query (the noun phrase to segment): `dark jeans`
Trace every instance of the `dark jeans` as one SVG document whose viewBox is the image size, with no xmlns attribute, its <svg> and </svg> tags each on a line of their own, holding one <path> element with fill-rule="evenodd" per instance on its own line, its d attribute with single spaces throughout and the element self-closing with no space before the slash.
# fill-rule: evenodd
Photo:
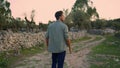
<svg viewBox="0 0 120 68">
<path fill-rule="evenodd" d="M 57 68 L 58 65 L 58 68 L 63 68 L 64 64 L 65 57 L 66 53 L 66 51 L 59 53 L 52 53 L 52 68 Z"/>
</svg>

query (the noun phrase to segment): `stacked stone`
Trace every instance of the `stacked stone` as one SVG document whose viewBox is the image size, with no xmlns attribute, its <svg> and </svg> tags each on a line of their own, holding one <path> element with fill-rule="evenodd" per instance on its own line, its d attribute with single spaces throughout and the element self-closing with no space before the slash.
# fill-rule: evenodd
<svg viewBox="0 0 120 68">
<path fill-rule="evenodd" d="M 28 33 L 24 32 L 14 33 L 10 31 L 0 31 L 0 51 L 16 50 L 23 48 L 29 48 L 37 45 L 44 44 L 45 44 L 45 32 L 32 33 Z M 85 32 L 83 31 L 79 32 L 69 32 L 70 38 L 71 39 L 73 39 L 71 40 L 77 39 L 84 36 L 85 34 Z"/>
</svg>

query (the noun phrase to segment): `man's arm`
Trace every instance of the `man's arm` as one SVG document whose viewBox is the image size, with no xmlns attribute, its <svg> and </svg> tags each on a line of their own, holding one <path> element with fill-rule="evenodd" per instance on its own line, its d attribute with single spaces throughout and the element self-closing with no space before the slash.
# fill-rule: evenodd
<svg viewBox="0 0 120 68">
<path fill-rule="evenodd" d="M 66 26 L 64 30 L 65 37 L 66 43 L 69 48 L 70 55 L 72 53 L 71 42 L 69 38 L 68 31 L 68 27 Z"/>
<path fill-rule="evenodd" d="M 46 38 L 46 43 L 48 49 L 48 38 Z"/>
<path fill-rule="evenodd" d="M 66 42 L 69 49 L 70 55 L 72 52 L 71 43 L 70 39 L 67 39 Z"/>
</svg>

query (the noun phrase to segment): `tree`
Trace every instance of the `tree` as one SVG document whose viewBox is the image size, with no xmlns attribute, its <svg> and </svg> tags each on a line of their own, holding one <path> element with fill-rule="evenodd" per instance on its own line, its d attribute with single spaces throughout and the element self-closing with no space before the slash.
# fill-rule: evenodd
<svg viewBox="0 0 120 68">
<path fill-rule="evenodd" d="M 5 16 L 11 16 L 10 3 L 6 0 L 0 0 L 0 15 Z"/>
<path fill-rule="evenodd" d="M 89 0 L 76 0 L 76 1 L 73 7 L 71 12 L 72 14 L 72 20 L 73 18 L 72 22 L 73 21 L 75 25 L 76 26 L 81 29 L 90 29 L 91 27 L 91 21 L 94 20 L 98 19 L 99 18 L 99 14 L 97 13 L 96 8 L 92 6 L 93 2 Z"/>
<path fill-rule="evenodd" d="M 35 14 L 35 10 L 32 10 L 31 13 L 31 22 L 35 23 L 34 20 Z"/>
<path fill-rule="evenodd" d="M 43 30 L 41 31 L 46 31 L 48 26 L 48 24 L 43 24 L 41 21 L 39 24 L 39 29 Z"/>
<path fill-rule="evenodd" d="M 81 11 L 75 11 L 73 14 L 73 20 L 76 27 L 80 29 L 90 29 L 91 27 L 89 18 L 88 14 L 85 13 Z"/>
<path fill-rule="evenodd" d="M 89 14 L 90 18 L 90 20 L 95 20 L 99 18 L 99 14 L 97 12 L 95 6 L 94 8 L 90 7 L 88 7 L 87 13 Z"/>
<path fill-rule="evenodd" d="M 68 9 L 63 9 L 63 13 L 64 12 L 66 18 L 64 22 L 66 22 L 64 23 L 68 26 L 69 30 L 73 25 L 74 27 L 72 20 L 72 15 L 73 14 L 69 13 Z"/>
<path fill-rule="evenodd" d="M 103 19 L 97 19 L 97 20 L 91 23 L 93 28 L 98 29 L 105 29 L 107 24 L 107 21 Z"/>
<path fill-rule="evenodd" d="M 116 19 L 115 18 L 112 22 L 113 24 L 113 28 L 114 26 L 115 30 L 120 31 L 120 18 Z"/>
<path fill-rule="evenodd" d="M 0 29 L 7 29 L 7 24 L 9 23 L 8 19 L 9 20 L 11 16 L 10 3 L 8 1 L 4 0 L 0 0 Z"/>
<path fill-rule="evenodd" d="M 94 18 L 98 19 L 96 18 L 99 18 L 99 14 L 97 12 L 95 7 L 93 7 L 93 2 L 90 0 L 76 0 L 76 1 L 72 9 L 74 11 L 81 11 L 87 13 L 90 17 L 90 19 Z"/>
<path fill-rule="evenodd" d="M 36 26 L 36 25 L 34 21 L 35 14 L 35 10 L 32 10 L 31 13 L 31 18 L 30 16 L 31 20 L 30 22 L 27 18 L 27 16 L 25 16 L 25 18 L 27 25 L 27 30 L 31 31 L 31 28 L 33 32 L 33 30 Z"/>
</svg>

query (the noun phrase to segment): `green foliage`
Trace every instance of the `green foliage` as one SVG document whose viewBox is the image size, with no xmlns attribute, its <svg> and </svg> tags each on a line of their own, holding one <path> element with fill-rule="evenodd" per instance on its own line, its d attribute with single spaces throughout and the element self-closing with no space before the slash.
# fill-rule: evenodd
<svg viewBox="0 0 120 68">
<path fill-rule="evenodd" d="M 97 12 L 95 6 L 94 8 L 90 7 L 88 7 L 87 12 L 89 14 L 90 18 L 90 20 L 95 20 L 99 18 L 99 14 Z"/>
<path fill-rule="evenodd" d="M 114 26 L 116 30 L 120 30 L 120 21 L 118 22 L 113 22 L 113 26 Z"/>
<path fill-rule="evenodd" d="M 88 14 L 81 11 L 77 11 L 73 12 L 73 19 L 74 23 L 76 26 L 77 27 L 80 29 L 90 29 L 91 27 L 90 20 L 89 19 L 89 15 Z"/>
<path fill-rule="evenodd" d="M 41 31 L 46 31 L 49 24 L 53 23 L 51 22 L 48 24 L 39 23 L 39 29 L 43 30 Z"/>
<path fill-rule="evenodd" d="M 24 29 L 24 30 L 28 31 L 32 30 L 33 32 L 33 29 L 37 29 L 37 26 L 34 21 L 35 11 L 36 10 L 32 10 L 31 15 L 31 21 L 27 20 L 26 21 L 21 19 L 22 18 L 16 18 L 16 19 L 12 17 L 10 7 L 10 3 L 6 0 L 0 0 L 0 30 L 6 30 L 10 29 L 16 32 L 17 31 Z"/>
<path fill-rule="evenodd" d="M 112 28 L 118 31 L 120 30 L 120 18 L 116 19 L 110 20 L 108 20 L 106 26 L 107 27 Z"/>
<path fill-rule="evenodd" d="M 101 29 L 110 28 L 114 29 L 118 31 L 120 30 L 120 19 L 118 18 L 119 19 L 107 20 L 103 19 L 99 19 L 99 13 L 98 15 L 97 11 L 95 7 L 93 7 L 93 2 L 90 0 L 76 0 L 75 4 L 74 5 L 70 14 L 70 15 L 67 16 L 70 16 L 71 15 L 71 18 L 73 23 L 73 27 L 76 27 L 82 29 L 90 29 L 92 27 L 94 29 Z"/>
<path fill-rule="evenodd" d="M 0 68 L 7 68 L 8 66 L 8 59 L 5 57 L 3 53 L 0 55 Z"/>
<path fill-rule="evenodd" d="M 7 26 L 8 20 L 11 15 L 10 4 L 9 2 L 4 0 L 0 0 L 0 29 L 4 29 L 8 27 Z"/>
<path fill-rule="evenodd" d="M 98 19 L 95 21 L 93 21 L 91 22 L 92 28 L 96 29 L 100 29 L 111 28 L 117 31 L 119 31 L 120 29 L 120 19 L 118 18 L 119 19 L 108 20 L 102 19 Z"/>
<path fill-rule="evenodd" d="M 4 0 L 0 0 L 0 15 L 4 16 L 8 16 L 10 14 L 11 16 L 10 4 L 8 1 Z"/>
<path fill-rule="evenodd" d="M 4 58 L 0 58 L 0 68 L 4 68 L 8 67 L 8 59 Z"/>
<path fill-rule="evenodd" d="M 76 0 L 76 1 L 73 8 L 75 10 L 79 8 L 85 8 L 82 6 L 88 7 L 88 0 Z"/>
<path fill-rule="evenodd" d="M 89 5 L 88 3 L 92 4 L 92 1 L 88 0 L 76 0 L 76 1 L 73 7 L 71 12 L 68 14 L 64 14 L 67 15 L 66 19 L 68 19 L 64 22 L 69 22 L 66 24 L 70 27 L 77 27 L 79 29 L 87 29 L 87 30 L 91 28 L 91 20 L 94 20 L 99 18 L 99 14 L 97 12 L 95 7 Z"/>
<path fill-rule="evenodd" d="M 74 11 L 81 11 L 88 14 L 90 18 L 97 18 L 95 19 L 99 18 L 99 14 L 97 13 L 96 8 L 91 5 L 88 4 L 88 3 L 92 4 L 94 3 L 90 0 L 76 0 L 76 1 L 72 9 Z"/>
<path fill-rule="evenodd" d="M 116 33 L 115 32 L 115 37 L 116 37 L 120 39 L 120 32 Z"/>
<path fill-rule="evenodd" d="M 102 19 L 97 19 L 97 20 L 91 23 L 92 27 L 96 29 L 104 29 L 105 28 L 107 23 L 106 20 Z"/>
<path fill-rule="evenodd" d="M 72 21 L 72 13 L 69 13 L 68 9 L 63 9 L 63 11 L 65 15 L 66 18 L 64 22 L 66 22 L 64 23 L 68 26 L 69 30 L 72 26 L 74 26 L 73 22 Z"/>
</svg>

